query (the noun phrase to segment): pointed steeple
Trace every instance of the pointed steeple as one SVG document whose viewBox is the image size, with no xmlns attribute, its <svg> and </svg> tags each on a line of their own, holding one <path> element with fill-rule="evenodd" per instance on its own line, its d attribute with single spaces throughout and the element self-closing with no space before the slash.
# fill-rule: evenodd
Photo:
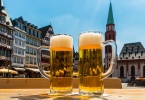
<svg viewBox="0 0 145 100">
<path fill-rule="evenodd" d="M 113 12 L 112 7 L 111 1 L 110 0 L 110 4 L 108 16 L 107 25 L 110 24 L 114 24 Z"/>
<path fill-rule="evenodd" d="M 4 1 L 0 0 L 0 6 L 4 6 L 3 3 L 3 2 Z"/>
</svg>

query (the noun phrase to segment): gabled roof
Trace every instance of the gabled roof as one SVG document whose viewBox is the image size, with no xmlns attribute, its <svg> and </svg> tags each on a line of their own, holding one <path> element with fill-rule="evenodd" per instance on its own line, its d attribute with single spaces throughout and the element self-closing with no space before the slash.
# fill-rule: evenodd
<svg viewBox="0 0 145 100">
<path fill-rule="evenodd" d="M 11 27 L 12 25 L 12 24 L 7 12 L 6 12 L 5 8 L 3 4 L 3 2 L 4 1 L 0 0 L 0 13 L 4 15 L 6 19 L 6 23 L 7 21 Z"/>
<path fill-rule="evenodd" d="M 20 22 L 24 24 L 24 21 L 21 15 L 19 18 L 14 18 L 16 19 L 12 20 L 13 27 L 14 26 L 16 25 L 16 21 Z"/>
<path fill-rule="evenodd" d="M 107 25 L 110 24 L 114 24 L 114 20 L 113 15 L 112 5 L 110 1 L 109 13 L 108 14 Z"/>
<path fill-rule="evenodd" d="M 124 45 L 120 54 L 121 57 L 123 54 L 128 55 L 129 53 L 133 54 L 137 53 L 137 54 L 142 52 L 145 53 L 145 50 L 142 44 L 140 43 L 142 42 L 133 42 L 135 43 L 130 43 L 124 44 Z"/>
<path fill-rule="evenodd" d="M 46 25 L 48 26 L 45 26 L 41 28 L 38 29 L 43 33 L 41 35 L 43 39 L 45 37 L 47 33 L 51 34 L 55 34 L 54 33 L 53 29 L 51 25 Z"/>
</svg>

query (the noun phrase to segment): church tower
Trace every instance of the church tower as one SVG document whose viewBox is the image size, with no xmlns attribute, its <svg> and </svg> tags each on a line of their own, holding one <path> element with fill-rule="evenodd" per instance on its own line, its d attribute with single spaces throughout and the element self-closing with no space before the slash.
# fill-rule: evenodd
<svg viewBox="0 0 145 100">
<path fill-rule="evenodd" d="M 110 4 L 108 16 L 106 27 L 105 38 L 105 40 L 112 40 L 116 41 L 116 36 L 115 25 L 113 15 L 112 5 L 110 1 Z M 103 69 L 107 70 L 109 68 L 111 60 L 112 49 L 111 46 L 106 46 L 105 49 L 105 67 L 104 65 L 105 68 Z"/>
</svg>

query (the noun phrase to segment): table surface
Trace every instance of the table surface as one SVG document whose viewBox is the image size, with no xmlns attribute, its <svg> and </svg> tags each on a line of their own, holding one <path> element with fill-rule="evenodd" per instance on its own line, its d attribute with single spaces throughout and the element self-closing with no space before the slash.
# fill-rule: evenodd
<svg viewBox="0 0 145 100">
<path fill-rule="evenodd" d="M 77 93 L 78 93 L 78 89 L 74 89 L 73 92 L 77 94 L 70 96 L 51 96 L 46 93 L 49 92 L 49 89 L 0 89 L 0 100 L 145 100 L 145 89 L 105 89 L 104 94 L 107 94 L 105 95 L 104 96 L 100 98 L 84 96 L 79 96 Z"/>
</svg>

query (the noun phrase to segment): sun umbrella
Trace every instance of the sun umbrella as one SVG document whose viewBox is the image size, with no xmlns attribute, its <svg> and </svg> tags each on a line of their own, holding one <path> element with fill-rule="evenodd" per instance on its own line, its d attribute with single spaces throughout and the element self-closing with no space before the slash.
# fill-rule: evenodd
<svg viewBox="0 0 145 100">
<path fill-rule="evenodd" d="M 18 74 L 18 72 L 13 70 L 7 69 L 0 69 L 0 73 L 9 73 L 14 74 Z"/>
</svg>

